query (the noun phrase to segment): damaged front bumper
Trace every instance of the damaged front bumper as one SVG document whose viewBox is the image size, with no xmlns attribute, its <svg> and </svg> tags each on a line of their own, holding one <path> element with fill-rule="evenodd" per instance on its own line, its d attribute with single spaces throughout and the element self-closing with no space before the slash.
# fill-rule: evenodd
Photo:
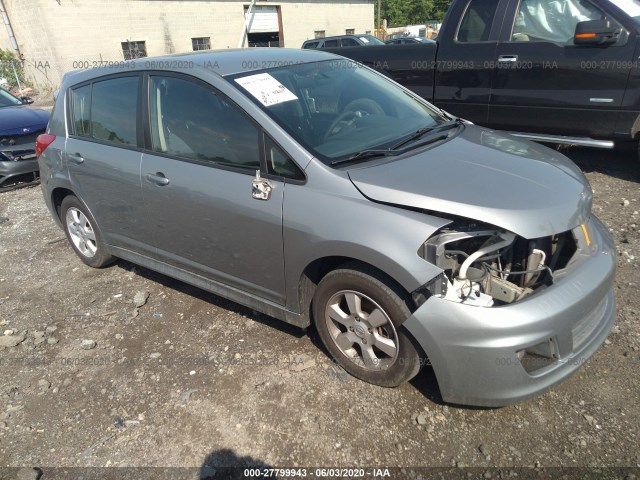
<svg viewBox="0 0 640 480">
<path fill-rule="evenodd" d="M 19 177 L 29 174 L 37 174 L 39 171 L 38 161 L 35 155 L 35 144 L 26 143 L 22 145 L 13 145 L 9 147 L 0 146 L 0 187 L 5 186 Z"/>
<path fill-rule="evenodd" d="M 592 216 L 592 237 L 589 252 L 585 252 L 572 268 L 551 285 L 531 296 L 511 304 L 491 307 L 479 307 L 450 301 L 439 296 L 431 296 L 403 324 L 422 346 L 432 365 L 444 400 L 452 403 L 482 406 L 505 406 L 536 396 L 574 373 L 603 343 L 613 325 L 616 313 L 613 286 L 615 270 L 615 246 L 607 230 L 596 218 Z"/>
</svg>

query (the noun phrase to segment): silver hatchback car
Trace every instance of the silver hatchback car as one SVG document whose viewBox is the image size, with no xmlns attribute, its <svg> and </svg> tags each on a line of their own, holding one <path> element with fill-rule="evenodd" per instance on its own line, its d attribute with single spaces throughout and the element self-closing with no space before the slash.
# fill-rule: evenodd
<svg viewBox="0 0 640 480">
<path fill-rule="evenodd" d="M 47 131 L 37 142 L 44 200 L 82 261 L 92 267 L 104 267 L 119 257 L 182 280 L 300 327 L 314 326 L 331 356 L 356 378 L 390 388 L 412 379 L 424 364 L 432 365 L 444 401 L 497 407 L 530 398 L 565 379 L 595 352 L 606 337 L 615 319 L 614 279 L 615 251 L 611 236 L 591 212 L 592 190 L 580 170 L 564 156 L 548 148 L 476 126 L 449 115 L 375 71 L 326 52 L 277 49 L 217 51 L 136 61 L 114 68 L 78 71 L 65 75 Z"/>
</svg>

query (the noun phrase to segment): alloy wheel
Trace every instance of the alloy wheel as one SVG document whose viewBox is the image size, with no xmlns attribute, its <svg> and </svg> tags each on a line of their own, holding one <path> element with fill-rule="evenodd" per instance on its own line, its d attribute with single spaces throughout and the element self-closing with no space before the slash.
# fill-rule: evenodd
<svg viewBox="0 0 640 480">
<path fill-rule="evenodd" d="M 398 339 L 395 328 L 388 314 L 371 298 L 361 293 L 350 290 L 344 290 L 336 293 L 332 296 L 327 304 L 325 315 L 326 324 L 332 339 L 343 354 L 353 362 L 366 369 L 375 371 L 387 368 L 394 363 L 398 355 Z"/>
<path fill-rule="evenodd" d="M 97 244 L 95 232 L 87 217 L 78 208 L 72 207 L 67 210 L 66 217 L 66 223 L 70 238 L 78 251 L 83 255 L 88 258 L 94 257 L 97 251 Z"/>
</svg>

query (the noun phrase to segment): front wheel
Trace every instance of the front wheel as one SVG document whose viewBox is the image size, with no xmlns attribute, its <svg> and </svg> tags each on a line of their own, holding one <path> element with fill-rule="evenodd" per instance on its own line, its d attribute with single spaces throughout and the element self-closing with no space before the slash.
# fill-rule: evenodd
<svg viewBox="0 0 640 480">
<path fill-rule="evenodd" d="M 100 235 L 99 231 L 95 228 L 96 224 L 95 220 L 83 204 L 74 195 L 68 195 L 62 202 L 60 212 L 66 235 L 75 252 L 85 264 L 95 268 L 101 268 L 113 262 L 116 259 L 108 253 Z"/>
<path fill-rule="evenodd" d="M 382 280 L 380 275 L 373 271 L 355 266 L 353 269 L 340 269 L 329 273 L 322 279 L 315 293 L 312 308 L 317 331 L 327 349 L 336 361 L 348 372 L 355 377 L 373 384 L 386 387 L 395 387 L 413 378 L 420 371 L 421 361 L 419 350 L 410 335 L 401 324 L 411 313 L 398 288 L 392 288 Z"/>
</svg>

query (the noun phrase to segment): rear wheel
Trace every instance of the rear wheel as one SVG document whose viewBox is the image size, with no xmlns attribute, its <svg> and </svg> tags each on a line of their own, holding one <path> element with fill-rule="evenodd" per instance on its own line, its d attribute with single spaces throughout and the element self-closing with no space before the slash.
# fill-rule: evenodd
<svg viewBox="0 0 640 480">
<path fill-rule="evenodd" d="M 313 312 L 315 324 L 320 337 L 333 358 L 350 374 L 362 380 L 384 387 L 395 387 L 413 378 L 420 369 L 420 353 L 411 336 L 401 324 L 411 313 L 399 290 L 384 282 L 375 271 L 354 266 L 333 271 L 325 276 L 317 288 L 313 302 Z"/>
<path fill-rule="evenodd" d="M 84 205 L 74 195 L 68 195 L 62 202 L 60 212 L 66 235 L 72 247 L 76 253 L 84 263 L 92 267 L 97 268 L 103 267 L 113 262 L 115 258 L 107 252 L 99 231 L 95 228 L 96 222 Z"/>
</svg>

